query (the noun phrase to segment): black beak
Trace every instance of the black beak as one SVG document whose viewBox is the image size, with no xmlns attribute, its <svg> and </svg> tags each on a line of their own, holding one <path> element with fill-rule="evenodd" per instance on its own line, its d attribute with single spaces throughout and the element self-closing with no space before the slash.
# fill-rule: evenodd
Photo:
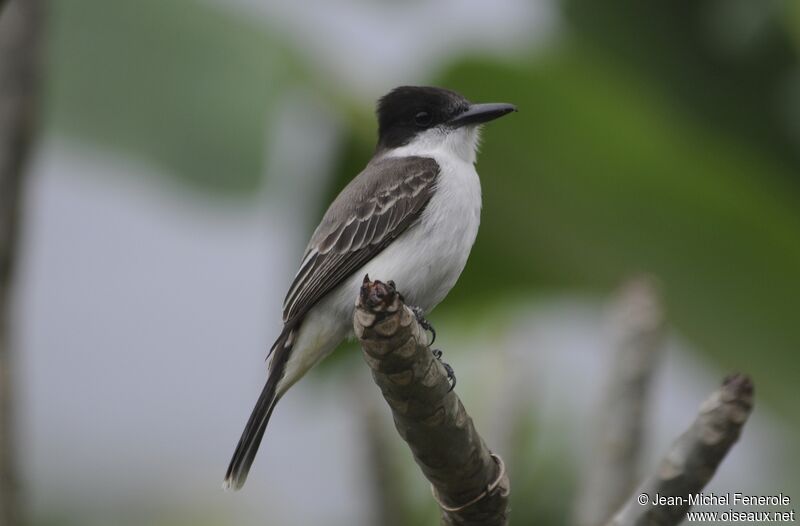
<svg viewBox="0 0 800 526">
<path fill-rule="evenodd" d="M 452 118 L 448 124 L 455 128 L 467 125 L 472 125 L 484 123 L 494 120 L 509 113 L 517 111 L 517 107 L 511 104 L 501 103 L 486 103 L 484 104 L 471 104 L 468 109 Z"/>
</svg>

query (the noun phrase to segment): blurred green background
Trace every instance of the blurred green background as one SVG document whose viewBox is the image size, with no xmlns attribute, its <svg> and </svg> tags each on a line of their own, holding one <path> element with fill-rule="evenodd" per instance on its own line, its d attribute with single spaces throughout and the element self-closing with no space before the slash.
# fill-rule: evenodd
<svg viewBox="0 0 800 526">
<path fill-rule="evenodd" d="M 203 206 L 250 210 L 272 206 L 308 185 L 325 188 L 304 193 L 304 208 L 283 216 L 303 221 L 303 229 L 291 231 L 291 253 L 279 256 L 279 245 L 265 258 L 277 282 L 286 284 L 308 234 L 331 198 L 367 161 L 375 144 L 374 100 L 400 82 L 448 86 L 475 101 L 514 102 L 521 112 L 486 128 L 479 163 L 484 199 L 481 231 L 462 279 L 436 313 L 452 333 L 466 321 L 483 320 L 488 335 L 502 333 L 509 306 L 561 297 L 605 298 L 628 276 L 644 272 L 658 276 L 675 336 L 712 371 L 742 370 L 754 376 L 759 401 L 781 442 L 800 443 L 800 414 L 796 406 L 800 335 L 800 3 L 739 0 L 501 2 L 495 17 L 492 3 L 468 2 L 458 17 L 456 3 L 369 1 L 312 3 L 290 7 L 253 1 L 145 0 L 130 2 L 74 0 L 50 3 L 44 124 L 46 145 L 60 144 L 153 167 L 144 177 L 157 193 L 189 195 Z M 513 486 L 513 524 L 565 523 L 580 470 L 566 445 L 513 454 L 523 468 Z M 397 524 L 421 524 L 436 514 L 424 486 L 388 432 L 404 518 Z M 60 508 L 57 485 L 35 501 L 40 524 L 86 524 L 118 512 Z M 319 177 L 302 182 L 281 171 L 303 160 L 299 142 L 316 140 L 306 129 L 327 129 L 328 152 L 318 165 Z M 140 519 L 161 524 L 226 524 L 226 511 L 208 517 L 184 496 L 165 519 Z M 796 446 L 784 450 L 787 469 L 762 490 L 768 493 L 800 488 L 796 470 L 800 453 Z M 253 494 L 247 506 L 253 523 L 295 524 L 286 509 L 276 518 Z M 345 379 L 363 365 L 352 351 L 313 379 Z M 535 417 L 520 422 L 516 442 L 532 442 L 543 424 Z M 101 176 L 124 189 L 131 170 L 104 170 Z M 255 370 L 260 349 L 228 349 Z M 370 520 L 344 510 L 329 523 L 344 524 Z M 206 384 L 211 392 L 236 383 L 235 378 L 215 378 Z M 285 127 L 296 118 L 307 124 L 289 141 Z M 269 317 L 277 319 L 279 296 L 264 298 Z M 254 472 L 285 469 L 262 460 Z M 239 429 L 225 428 L 224 436 L 233 447 Z M 234 422 L 250 407 L 236 407 Z M 215 458 L 220 475 L 227 458 Z M 276 324 L 262 334 L 266 345 Z M 240 329 L 220 325 L 220 333 Z M 694 413 L 689 404 L 683 422 Z"/>
</svg>

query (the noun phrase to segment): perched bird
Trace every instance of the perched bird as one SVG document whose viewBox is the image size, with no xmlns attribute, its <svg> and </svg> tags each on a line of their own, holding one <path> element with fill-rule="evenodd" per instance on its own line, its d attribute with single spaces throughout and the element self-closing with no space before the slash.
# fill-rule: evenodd
<svg viewBox="0 0 800 526">
<path fill-rule="evenodd" d="M 312 236 L 283 306 L 283 329 L 272 347 L 268 378 L 236 448 L 225 477 L 224 488 L 239 489 L 245 481 L 276 403 L 296 381 L 340 344 L 352 331 L 355 301 L 365 274 L 396 282 L 407 303 L 425 314 L 446 297 L 464 268 L 479 228 L 482 192 L 475 167 L 480 125 L 517 110 L 510 104 L 473 104 L 455 91 L 434 87 L 398 86 L 377 102 L 378 141 L 375 153 L 363 171 L 349 183 L 333 201 Z"/>
</svg>

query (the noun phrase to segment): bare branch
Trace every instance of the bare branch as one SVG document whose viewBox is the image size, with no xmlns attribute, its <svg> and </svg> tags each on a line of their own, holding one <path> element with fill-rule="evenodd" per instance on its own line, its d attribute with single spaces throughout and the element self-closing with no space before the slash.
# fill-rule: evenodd
<svg viewBox="0 0 800 526">
<path fill-rule="evenodd" d="M 407 443 L 423 473 L 430 482 L 442 510 L 442 525 L 503 526 L 507 524 L 509 483 L 502 461 L 491 453 L 479 435 L 455 392 L 451 391 L 444 367 L 432 354 L 426 342 L 426 335 L 393 286 L 365 278 L 354 317 L 354 328 L 364 352 L 364 358 L 372 370 L 374 380 L 381 390 L 392 411 L 397 431 Z"/>
<path fill-rule="evenodd" d="M 670 526 L 679 524 L 691 507 L 687 500 L 675 505 L 654 505 L 652 501 L 656 495 L 667 497 L 688 497 L 701 491 L 710 480 L 732 446 L 737 441 L 741 431 L 751 412 L 753 405 L 753 385 L 749 377 L 737 373 L 726 378 L 721 386 L 703 404 L 696 419 L 690 428 L 675 441 L 656 472 L 643 483 L 624 507 L 608 525 L 615 526 L 644 525 Z M 638 500 L 642 494 L 647 494 L 648 504 L 642 505 Z"/>
<path fill-rule="evenodd" d="M 14 437 L 12 356 L 10 350 L 9 322 L 13 269 L 16 259 L 16 241 L 19 219 L 24 166 L 33 137 L 39 72 L 42 19 L 41 4 L 38 0 L 19 0 L 6 4 L 0 2 L 0 524 L 15 525 L 22 521 L 18 503 L 19 481 L 16 471 L 13 441 Z"/>
<path fill-rule="evenodd" d="M 653 373 L 663 348 L 664 316 L 656 284 L 652 278 L 642 276 L 631 280 L 624 285 L 612 309 L 611 326 L 616 352 L 606 394 L 602 402 L 598 427 L 598 436 L 588 467 L 581 493 L 576 502 L 576 523 L 580 526 L 599 526 L 606 523 L 625 501 L 637 483 L 645 424 L 645 418 Z"/>
</svg>

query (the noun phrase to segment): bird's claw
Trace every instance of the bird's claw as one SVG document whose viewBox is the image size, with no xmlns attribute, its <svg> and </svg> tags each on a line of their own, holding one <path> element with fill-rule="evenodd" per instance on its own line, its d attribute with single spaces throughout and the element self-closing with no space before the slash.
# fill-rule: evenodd
<svg viewBox="0 0 800 526">
<path fill-rule="evenodd" d="M 431 332 L 431 338 L 427 345 L 430 346 L 436 341 L 436 332 L 434 328 L 430 322 L 425 318 L 423 310 L 417 306 L 411 306 L 410 308 L 415 316 L 417 321 L 422 328 L 427 331 Z"/>
<path fill-rule="evenodd" d="M 423 310 L 417 306 L 412 306 L 410 307 L 417 321 L 422 328 L 431 333 L 431 338 L 427 345 L 430 347 L 436 341 L 436 331 L 427 319 L 425 318 Z M 453 368 L 448 364 L 442 361 L 443 352 L 439 349 L 432 349 L 431 351 L 433 356 L 441 363 L 445 369 L 450 387 L 449 392 L 453 390 L 456 384 L 456 377 Z"/>
</svg>

